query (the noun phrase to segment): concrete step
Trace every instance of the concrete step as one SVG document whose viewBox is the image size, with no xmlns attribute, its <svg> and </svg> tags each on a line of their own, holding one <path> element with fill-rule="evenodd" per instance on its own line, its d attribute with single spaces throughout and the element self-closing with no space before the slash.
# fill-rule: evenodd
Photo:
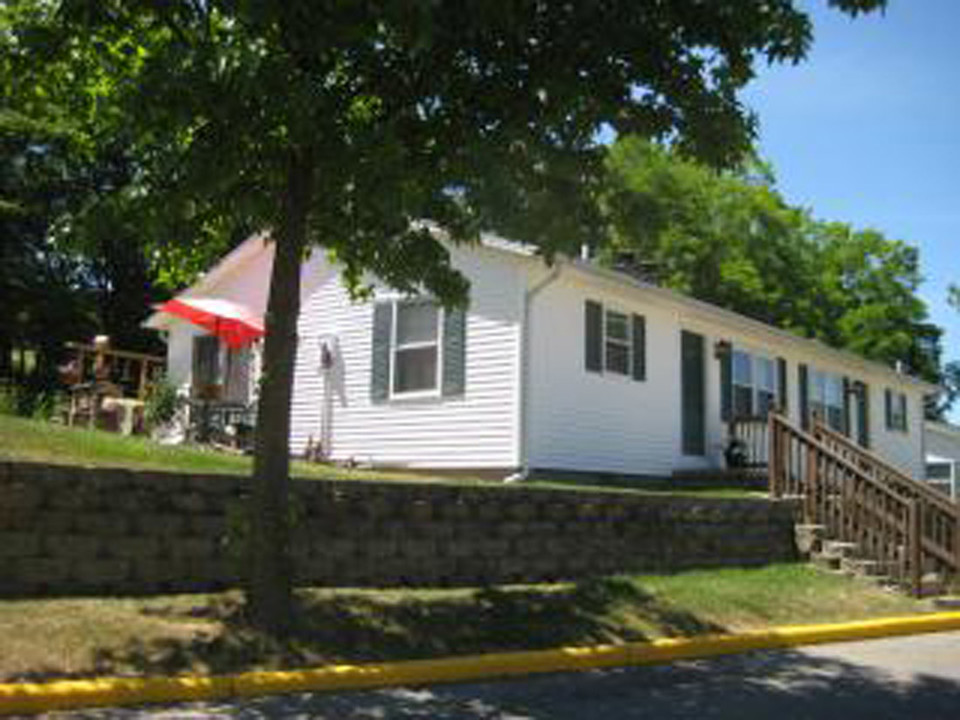
<svg viewBox="0 0 960 720">
<path fill-rule="evenodd" d="M 822 554 L 828 556 L 838 558 L 851 557 L 856 555 L 858 548 L 857 543 L 834 540 L 823 540 L 821 550 Z"/>
<path fill-rule="evenodd" d="M 819 568 L 833 572 L 839 572 L 840 568 L 840 558 L 835 556 L 827 555 L 822 552 L 816 552 L 811 554 L 810 559 L 811 563 Z"/>
<path fill-rule="evenodd" d="M 942 595 L 947 589 L 944 577 L 937 573 L 927 573 L 922 576 L 921 580 L 920 593 L 921 597 L 930 597 Z"/>
<path fill-rule="evenodd" d="M 797 548 L 802 555 L 809 555 L 812 553 L 820 551 L 822 543 L 825 537 L 826 529 L 825 525 L 811 524 L 797 524 L 795 527 L 795 535 Z"/>
<path fill-rule="evenodd" d="M 887 574 L 889 570 L 888 563 L 870 559 L 849 557 L 841 557 L 839 561 L 839 569 L 846 574 L 860 576 L 882 576 Z"/>
</svg>

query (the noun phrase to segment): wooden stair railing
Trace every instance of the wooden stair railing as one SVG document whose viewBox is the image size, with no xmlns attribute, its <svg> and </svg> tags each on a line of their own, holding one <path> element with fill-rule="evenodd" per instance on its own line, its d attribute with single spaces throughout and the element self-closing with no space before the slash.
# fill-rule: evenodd
<svg viewBox="0 0 960 720">
<path fill-rule="evenodd" d="M 921 496 L 933 503 L 952 508 L 958 504 L 946 495 L 923 482 L 911 477 L 890 464 L 878 455 L 854 442 L 844 435 L 831 428 L 816 417 L 812 424 L 812 434 L 831 449 L 881 481 L 908 497 Z"/>
<path fill-rule="evenodd" d="M 871 454 L 865 453 L 841 436 L 822 431 L 816 434 L 804 431 L 779 414 L 771 414 L 769 420 L 770 461 L 768 467 L 769 487 L 772 497 L 795 496 L 801 498 L 805 523 L 824 526 L 828 538 L 855 544 L 864 558 L 877 561 L 896 583 L 918 595 L 922 592 L 924 575 L 933 572 L 944 578 L 953 578 L 960 574 L 960 507 L 945 498 L 930 496 L 922 485 L 890 467 Z"/>
</svg>

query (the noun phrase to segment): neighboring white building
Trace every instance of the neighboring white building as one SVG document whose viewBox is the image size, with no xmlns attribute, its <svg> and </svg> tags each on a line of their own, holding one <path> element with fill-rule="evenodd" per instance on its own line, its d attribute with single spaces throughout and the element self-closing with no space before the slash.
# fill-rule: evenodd
<svg viewBox="0 0 960 720">
<path fill-rule="evenodd" d="M 407 298 L 380 288 L 369 302 L 352 303 L 337 271 L 317 252 L 302 268 L 302 302 L 292 415 L 291 450 L 296 454 L 319 442 L 329 458 L 395 466 L 513 472 L 519 469 L 576 471 L 661 476 L 680 470 L 722 467 L 728 417 L 759 414 L 776 401 L 799 424 L 815 412 L 914 477 L 924 477 L 923 398 L 939 388 L 880 365 L 686 296 L 580 260 L 560 259 L 551 268 L 522 245 L 491 239 L 478 246 L 450 248 L 453 264 L 472 282 L 469 310 L 448 313 L 424 299 Z M 265 307 L 273 247 L 255 236 L 228 256 L 184 295 L 225 297 L 262 312 Z M 157 314 L 148 323 L 167 332 L 169 378 L 185 390 L 196 384 L 198 372 L 219 374 L 220 382 L 235 378 L 229 394 L 239 401 L 250 400 L 256 360 L 222 357 L 219 371 L 198 361 L 199 328 Z M 231 362 L 254 370 L 231 371 Z"/>
<path fill-rule="evenodd" d="M 946 423 L 934 422 L 927 422 L 925 426 L 926 478 L 928 482 L 948 494 L 955 500 L 960 500 L 960 427 Z"/>
</svg>

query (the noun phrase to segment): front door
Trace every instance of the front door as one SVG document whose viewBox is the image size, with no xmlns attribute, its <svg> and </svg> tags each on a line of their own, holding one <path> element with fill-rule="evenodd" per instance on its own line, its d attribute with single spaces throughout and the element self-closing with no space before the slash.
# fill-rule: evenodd
<svg viewBox="0 0 960 720">
<path fill-rule="evenodd" d="M 681 336 L 681 400 L 682 452 L 686 455 L 705 455 L 706 448 L 705 371 L 705 343 L 702 335 L 684 330 Z"/>
</svg>

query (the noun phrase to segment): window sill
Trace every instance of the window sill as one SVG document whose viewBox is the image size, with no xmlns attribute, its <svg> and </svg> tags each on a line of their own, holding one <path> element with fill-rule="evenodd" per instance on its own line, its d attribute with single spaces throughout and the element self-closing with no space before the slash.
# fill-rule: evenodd
<svg viewBox="0 0 960 720">
<path fill-rule="evenodd" d="M 386 400 L 392 404 L 419 404 L 432 402 L 445 399 L 439 390 L 431 390 L 431 391 L 400 393 L 391 394 Z"/>
</svg>

